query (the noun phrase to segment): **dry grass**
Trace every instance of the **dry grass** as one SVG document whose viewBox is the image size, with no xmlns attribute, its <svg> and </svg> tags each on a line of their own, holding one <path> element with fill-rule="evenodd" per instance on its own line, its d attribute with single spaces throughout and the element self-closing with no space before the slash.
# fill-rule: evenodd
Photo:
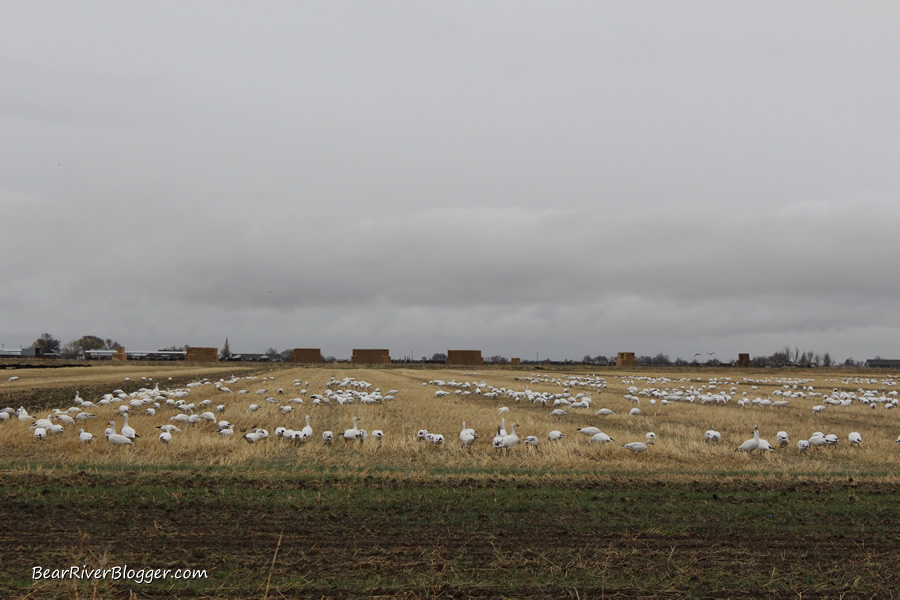
<svg viewBox="0 0 900 600">
<path fill-rule="evenodd" d="M 434 478 L 451 471 L 454 476 L 487 477 L 492 473 L 530 477 L 578 477 L 613 472 L 689 477 L 774 476 L 851 473 L 857 476 L 896 479 L 900 476 L 900 447 L 894 443 L 900 433 L 900 409 L 870 408 L 862 404 L 830 408 L 816 416 L 810 408 L 822 398 L 790 398 L 788 408 L 740 407 L 735 403 L 744 391 L 749 399 L 771 397 L 785 385 L 811 385 L 820 392 L 842 389 L 896 389 L 892 382 L 866 372 L 867 381 L 848 377 L 848 373 L 800 372 L 776 375 L 743 371 L 639 373 L 631 375 L 618 370 L 596 372 L 609 386 L 601 393 L 594 392 L 590 409 L 575 409 L 562 418 L 548 416 L 552 408 L 504 397 L 492 399 L 473 393 L 467 396 L 453 394 L 454 388 L 421 384 L 436 379 L 484 383 L 505 389 L 561 392 L 563 373 L 551 372 L 537 376 L 543 380 L 521 381 L 530 371 L 481 369 L 477 375 L 461 370 L 293 368 L 279 367 L 270 371 L 275 380 L 242 380 L 228 386 L 233 390 L 248 389 L 249 395 L 222 393 L 209 384 L 193 389 L 188 400 L 196 404 L 205 399 L 228 407 L 220 417 L 233 422 L 236 434 L 229 438 L 217 435 L 213 425 L 199 424 L 183 428 L 168 447 L 157 441 L 157 428 L 177 412 L 164 407 L 156 416 L 145 416 L 142 409 L 133 409 L 129 421 L 142 437 L 133 447 L 113 447 L 103 439 L 103 431 L 117 412 L 113 406 L 91 411 L 99 415 L 84 427 L 98 438 L 89 446 L 78 442 L 79 424 L 41 442 L 34 440 L 27 425 L 13 419 L 0 426 L 0 449 L 7 460 L 36 464 L 209 465 L 231 466 L 276 464 L 300 472 L 338 472 L 377 473 L 384 477 Z M 210 367 L 112 365 L 97 368 L 22 371 L 18 382 L 0 382 L 0 390 L 28 392 L 47 387 L 70 387 L 74 390 L 84 383 L 108 382 L 110 392 L 127 376 L 134 382 L 152 376 L 164 390 L 170 373 L 201 378 Z M 623 397 L 628 387 L 670 389 L 708 384 L 711 374 L 719 379 L 718 391 L 738 387 L 734 400 L 722 406 L 683 402 L 651 406 L 645 395 L 638 406 Z M 396 399 L 372 405 L 314 406 L 309 395 L 323 392 L 329 377 L 362 379 L 385 392 L 397 389 Z M 300 429 L 308 413 L 315 433 L 311 441 L 301 446 L 273 438 L 254 445 L 243 442 L 240 433 L 255 427 Z M 515 420 L 519 436 L 536 435 L 541 440 L 538 449 L 519 445 L 508 454 L 495 451 L 489 444 L 500 421 L 497 408 L 508 405 L 507 424 Z M 761 435 L 774 444 L 776 431 L 786 430 L 792 439 L 789 447 L 757 457 L 732 451 L 752 434 L 753 426 L 759 424 Z M 815 431 L 838 434 L 839 445 L 800 454 L 795 443 Z M 363 445 L 337 439 L 352 423 L 352 417 L 358 415 L 360 428 L 385 431 L 382 444 L 370 437 Z M 296 377 L 308 382 L 305 403 L 285 417 L 278 408 L 300 394 L 293 382 Z M 641 440 L 651 430 L 659 437 L 647 453 L 635 455 L 621 448 L 624 443 Z M 575 430 L 593 424 L 617 440 L 600 447 Z M 479 439 L 472 449 L 461 449 L 457 437 L 463 421 L 479 431 Z M 422 428 L 445 435 L 446 442 L 442 447 L 417 441 L 414 434 Z M 704 430 L 711 428 L 722 432 L 722 442 L 716 445 L 703 442 Z M 848 448 L 847 433 L 859 430 L 865 442 L 861 448 Z M 547 442 L 547 433 L 556 428 L 567 436 L 558 443 Z M 321 431 L 332 430 L 337 438 L 330 446 L 322 442 Z M 593 415 L 602 406 L 617 412 L 607 417 Z M 636 405 L 645 413 L 637 418 L 627 414 Z M 438 388 L 452 392 L 449 397 L 435 398 Z M 261 404 L 259 412 L 247 413 L 250 403 Z M 572 395 L 589 389 L 568 385 Z M 280 399 L 278 404 L 266 403 L 266 395 Z M 50 411 L 32 411 L 32 416 L 43 417 Z M 269 391 L 264 396 L 253 393 L 262 387 Z M 644 379 L 656 376 L 668 377 L 668 381 Z"/>
</svg>

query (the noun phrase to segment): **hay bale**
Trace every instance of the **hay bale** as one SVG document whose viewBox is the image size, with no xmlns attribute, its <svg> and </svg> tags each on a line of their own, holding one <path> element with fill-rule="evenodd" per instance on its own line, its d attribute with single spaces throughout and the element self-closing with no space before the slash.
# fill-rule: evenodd
<svg viewBox="0 0 900 600">
<path fill-rule="evenodd" d="M 749 353 L 739 353 L 738 361 L 736 366 L 739 368 L 748 368 L 752 367 L 752 363 L 750 359 Z"/>
<path fill-rule="evenodd" d="M 382 364 L 391 364 L 391 359 L 388 349 L 353 349 L 351 359 L 351 364 L 367 364 L 371 365 Z"/>
<path fill-rule="evenodd" d="M 127 355 L 124 347 L 120 346 L 116 348 L 116 353 L 111 356 L 112 361 L 127 361 Z"/>
<path fill-rule="evenodd" d="M 472 366 L 483 365 L 484 363 L 481 350 L 448 350 L 445 364 L 449 365 Z"/>
<path fill-rule="evenodd" d="M 638 362 L 635 356 L 635 352 L 617 352 L 616 367 L 634 366 L 638 366 Z"/>
<path fill-rule="evenodd" d="M 219 362 L 218 349 L 214 347 L 188 347 L 186 351 L 185 360 L 187 362 Z"/>
<path fill-rule="evenodd" d="M 509 360 L 511 360 L 511 365 L 513 366 L 517 366 L 521 364 L 521 358 L 517 357 L 513 357 Z"/>
<path fill-rule="evenodd" d="M 296 348 L 292 350 L 291 359 L 291 363 L 304 363 L 308 364 L 317 363 L 323 363 L 324 361 L 320 348 Z"/>
</svg>

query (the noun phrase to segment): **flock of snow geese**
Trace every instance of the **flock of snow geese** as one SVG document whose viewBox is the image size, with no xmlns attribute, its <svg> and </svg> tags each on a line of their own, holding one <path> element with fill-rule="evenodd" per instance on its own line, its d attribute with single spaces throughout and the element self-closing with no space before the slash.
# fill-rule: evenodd
<svg viewBox="0 0 900 600">
<path fill-rule="evenodd" d="M 253 393 L 265 398 L 258 403 L 251 403 L 243 412 L 251 416 L 265 406 L 277 407 L 276 415 L 287 416 L 308 402 L 315 406 L 337 406 L 384 403 L 396 398 L 398 390 L 383 392 L 368 382 L 349 377 L 328 379 L 323 393 L 308 394 L 309 381 L 294 380 L 295 396 L 285 401 L 286 391 L 279 388 L 273 395 L 264 387 L 252 392 L 247 389 L 231 390 L 243 382 L 259 380 L 264 385 L 275 377 L 234 377 L 214 382 L 207 379 L 177 389 L 141 388 L 129 394 L 118 388 L 95 401 L 82 399 L 77 391 L 70 407 L 53 409 L 44 419 L 31 416 L 24 407 L 0 409 L 0 424 L 15 420 L 28 425 L 35 439 L 41 441 L 79 426 L 78 439 L 85 444 L 93 442 L 94 436 L 83 427 L 101 412 L 113 414 L 104 433 L 105 441 L 114 446 L 131 446 L 141 437 L 128 423 L 129 413 L 140 411 L 149 416 L 173 413 L 164 424 L 157 426 L 159 443 L 169 444 L 187 427 L 202 424 L 214 427 L 217 434 L 224 437 L 235 435 L 235 425 L 222 417 L 229 406 L 206 399 L 195 403 L 190 400 L 199 391 L 213 391 L 231 398 Z M 812 407 L 813 414 L 820 414 L 831 406 L 840 407 L 862 404 L 874 408 L 894 409 L 898 404 L 898 392 L 885 390 L 897 384 L 892 380 L 854 380 L 858 384 L 880 384 L 881 390 L 840 391 L 836 385 L 828 394 L 816 392 L 809 379 L 786 380 L 771 394 L 779 399 L 761 398 L 749 399 L 750 392 L 739 393 L 739 384 L 748 384 L 752 392 L 764 384 L 772 385 L 772 380 L 713 378 L 708 381 L 631 376 L 623 381 L 629 384 L 621 398 L 637 405 L 646 400 L 651 407 L 683 402 L 706 404 L 726 404 L 734 400 L 738 406 L 786 407 L 793 398 L 815 398 L 818 403 Z M 492 386 L 483 381 L 432 380 L 421 385 L 438 387 L 434 398 L 475 395 L 488 399 L 530 403 L 544 407 L 552 407 L 549 416 L 560 418 L 580 409 L 590 412 L 594 395 L 606 391 L 607 383 L 603 377 L 582 374 L 552 378 L 540 375 L 516 378 L 527 383 L 524 391 Z M 509 453 L 518 444 L 535 447 L 542 443 L 536 434 L 520 438 L 515 421 L 507 424 L 508 405 L 497 408 L 501 420 L 490 440 L 492 448 Z M 774 446 L 760 436 L 759 428 L 755 425 L 752 437 L 735 448 L 735 452 L 769 452 L 791 444 L 787 431 L 777 431 Z M 352 416 L 352 426 L 342 432 L 321 431 L 321 440 L 327 444 L 339 438 L 346 442 L 364 442 L 371 435 L 359 426 L 360 417 Z M 280 426 L 274 429 L 274 437 L 303 444 L 313 439 L 314 431 L 307 413 L 302 429 Z M 805 439 L 797 440 L 798 452 L 839 444 L 839 435 L 817 431 Z M 577 433 L 587 436 L 591 443 L 606 444 L 616 441 L 597 426 L 577 428 Z M 633 453 L 644 453 L 657 439 L 655 432 L 647 432 L 643 440 L 626 443 L 621 447 Z M 460 447 L 471 448 L 480 439 L 478 433 L 463 421 L 458 437 Z M 270 438 L 268 429 L 255 426 L 241 431 L 243 440 L 251 445 Z M 437 445 L 446 444 L 445 435 L 421 429 L 416 434 L 417 441 Z M 710 428 L 704 433 L 703 441 L 713 444 L 721 443 L 722 434 Z M 860 447 L 863 442 L 861 434 L 855 430 L 846 436 L 850 447 Z M 556 385 L 561 392 L 532 391 L 530 386 L 538 383 Z M 559 442 L 566 435 L 555 428 L 545 436 L 549 443 Z M 609 408 L 600 408 L 593 416 L 607 417 L 617 413 Z M 383 430 L 373 430 L 371 437 L 381 443 L 385 436 Z M 635 406 L 628 411 L 629 416 L 642 415 L 639 407 Z M 117 430 L 117 417 L 123 420 Z M 573 388 L 586 390 L 570 392 Z"/>
</svg>

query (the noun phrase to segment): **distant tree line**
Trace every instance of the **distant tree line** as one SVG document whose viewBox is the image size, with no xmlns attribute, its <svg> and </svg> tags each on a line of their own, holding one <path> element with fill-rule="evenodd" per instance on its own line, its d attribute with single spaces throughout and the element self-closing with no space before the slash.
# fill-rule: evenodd
<svg viewBox="0 0 900 600">
<path fill-rule="evenodd" d="M 63 344 L 51 334 L 45 332 L 30 345 L 40 349 L 42 354 L 47 355 L 57 354 L 67 358 L 75 358 L 82 355 L 86 350 L 115 350 L 121 345 L 115 340 L 94 335 L 86 335 Z M 787 346 L 768 355 L 754 356 L 751 363 L 758 367 L 772 366 L 823 367 L 832 367 L 838 364 L 828 352 L 822 353 Z M 654 356 L 642 355 L 637 357 L 638 364 L 645 366 L 675 366 L 720 365 L 719 361 L 712 352 L 705 355 L 698 353 L 689 361 L 679 357 L 673 360 L 666 353 L 659 353 Z M 615 354 L 593 356 L 585 355 L 581 361 L 585 364 L 602 365 L 615 364 Z M 290 361 L 293 349 L 286 349 L 280 352 L 271 346 L 264 354 L 272 360 Z M 444 363 L 447 357 L 445 353 L 435 353 L 429 358 L 423 355 L 420 362 Z M 500 365 L 510 363 L 509 359 L 500 355 L 485 357 L 484 363 Z M 227 337 L 219 356 L 226 360 L 232 356 Z M 846 366 L 859 366 L 864 363 L 855 360 L 851 357 L 839 364 Z M 162 349 L 183 351 L 190 347 L 189 346 L 172 346 Z M 333 356 L 326 356 L 324 362 L 334 362 L 338 360 Z M 565 363 L 575 363 L 578 361 L 566 360 Z M 724 364 L 732 364 L 737 361 L 733 360 Z"/>
<path fill-rule="evenodd" d="M 32 343 L 32 347 L 40 348 L 42 354 L 46 355 L 51 354 L 58 354 L 67 358 L 74 358 L 82 355 L 85 350 L 116 350 L 121 345 L 116 341 L 109 338 L 104 338 L 94 335 L 86 335 L 76 340 L 70 341 L 64 344 L 49 333 L 44 333 Z"/>
</svg>

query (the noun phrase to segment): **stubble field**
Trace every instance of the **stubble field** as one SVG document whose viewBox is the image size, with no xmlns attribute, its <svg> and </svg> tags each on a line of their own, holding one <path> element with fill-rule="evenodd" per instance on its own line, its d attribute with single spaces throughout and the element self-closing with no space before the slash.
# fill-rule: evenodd
<svg viewBox="0 0 900 600">
<path fill-rule="evenodd" d="M 0 596 L 40 598 L 325 597 L 889 597 L 900 584 L 895 566 L 899 544 L 900 409 L 885 408 L 896 396 L 895 379 L 882 373 L 697 370 L 693 371 L 539 370 L 295 367 L 151 365 L 130 364 L 77 369 L 17 370 L 0 379 L 0 406 L 23 407 L 36 418 L 69 408 L 76 393 L 94 403 L 118 387 L 127 398 L 88 409 L 98 416 L 40 441 L 16 415 L 0 425 L 0 512 L 3 516 Z M 60 569 L 74 565 L 100 569 L 124 565 L 134 569 L 206 568 L 208 577 L 140 583 L 125 579 L 33 579 L 33 567 Z M 230 421 L 235 435 L 224 437 L 210 421 L 180 427 L 169 445 L 158 442 L 158 428 L 183 411 L 166 404 L 176 389 L 190 391 L 181 401 L 195 403 L 194 415 L 224 404 L 217 418 Z M 112 446 L 102 434 L 111 418 L 121 429 L 120 407 L 157 384 L 165 394 L 155 415 L 143 414 L 152 403 L 130 407 L 129 422 L 140 436 L 132 446 Z M 536 448 L 520 443 L 507 451 L 491 447 L 503 406 L 519 437 L 538 436 Z M 756 426 L 774 446 L 777 431 L 788 432 L 791 444 L 761 455 L 734 452 Z M 589 394 L 591 405 L 556 418 L 549 414 L 563 394 Z M 800 452 L 795 443 L 817 431 L 838 436 L 838 444 Z M 276 427 L 300 430 L 308 414 L 314 435 L 302 444 L 275 437 Z M 355 415 L 370 435 L 364 442 L 340 440 Z M 853 401 L 815 414 L 811 407 L 840 392 Z M 637 455 L 621 447 L 653 431 L 657 440 Z M 596 426 L 616 441 L 598 445 L 576 430 Z M 462 449 L 458 436 L 463 422 L 479 432 L 474 445 Z M 254 445 L 240 437 L 257 428 L 268 429 L 270 437 Z M 443 445 L 416 439 L 420 428 L 445 436 Z M 788 401 L 783 408 L 750 403 L 755 398 Z M 362 403 L 376 389 L 395 398 Z M 708 428 L 722 433 L 718 444 L 703 441 Z M 78 442 L 81 427 L 96 437 L 90 445 Z M 849 447 L 849 432 L 862 434 L 862 446 Z M 351 404 L 338 401 L 349 389 L 358 393 Z M 565 434 L 557 443 L 546 439 L 552 429 Z M 724 394 L 730 399 L 701 404 L 701 399 Z M 335 433 L 332 444 L 321 440 L 324 429 Z M 612 416 L 594 415 L 601 408 L 613 409 Z"/>
</svg>

